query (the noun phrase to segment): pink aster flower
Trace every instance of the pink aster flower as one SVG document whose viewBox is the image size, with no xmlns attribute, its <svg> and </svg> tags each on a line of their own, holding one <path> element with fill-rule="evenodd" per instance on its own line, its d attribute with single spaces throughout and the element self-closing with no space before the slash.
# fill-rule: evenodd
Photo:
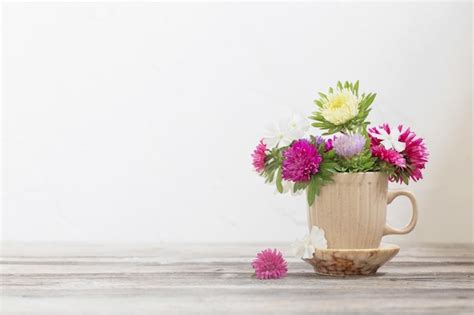
<svg viewBox="0 0 474 315">
<path fill-rule="evenodd" d="M 306 182 L 310 180 L 312 174 L 314 174 L 318 172 L 322 158 L 317 150 L 316 146 L 305 139 L 301 139 L 296 141 L 288 148 L 283 153 L 282 174 L 282 178 L 289 181 L 298 182 Z"/>
<path fill-rule="evenodd" d="M 350 158 L 362 152 L 364 148 L 366 140 L 362 135 L 358 134 L 352 135 L 342 135 L 335 139 L 334 144 L 334 149 L 337 155 L 347 158 Z"/>
<path fill-rule="evenodd" d="M 287 273 L 287 263 L 284 259 L 281 252 L 276 249 L 266 249 L 257 254 L 256 258 L 252 261 L 252 266 L 255 271 L 257 279 L 263 280 L 266 279 L 278 279 L 284 277 Z"/>
<path fill-rule="evenodd" d="M 385 148 L 381 145 L 374 145 L 376 146 L 371 146 L 371 149 L 372 155 L 388 163 L 397 167 L 405 168 L 406 166 L 406 161 L 402 154 L 393 149 L 387 149 Z"/>
<path fill-rule="evenodd" d="M 266 157 L 266 146 L 263 142 L 263 140 L 261 140 L 259 144 L 257 146 L 252 155 L 251 155 L 253 160 L 252 163 L 256 171 L 260 173 L 264 170 Z"/>
<path fill-rule="evenodd" d="M 387 123 L 383 125 L 369 129 L 369 135 L 371 139 L 371 150 L 373 155 L 382 160 L 395 167 L 395 173 L 390 178 L 391 181 L 400 182 L 406 181 L 410 178 L 416 181 L 422 178 L 421 170 L 425 168 L 425 165 L 428 160 L 428 152 L 422 138 L 417 138 L 415 133 L 408 128 L 404 130 L 404 126 L 400 125 L 392 131 Z"/>
<path fill-rule="evenodd" d="M 402 133 L 399 137 L 399 141 L 405 143 L 405 149 L 403 153 L 406 157 L 407 163 L 409 167 L 409 176 L 415 181 L 423 178 L 422 175 L 421 170 L 425 168 L 425 164 L 428 162 L 428 158 L 429 154 L 425 145 L 422 138 L 417 138 L 416 134 L 408 128 L 402 132 L 404 126 L 400 125 L 397 129 Z"/>
</svg>

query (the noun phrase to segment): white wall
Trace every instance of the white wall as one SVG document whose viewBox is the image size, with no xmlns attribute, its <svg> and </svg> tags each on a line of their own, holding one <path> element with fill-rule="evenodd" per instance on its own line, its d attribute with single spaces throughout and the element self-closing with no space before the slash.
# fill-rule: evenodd
<svg viewBox="0 0 474 315">
<path fill-rule="evenodd" d="M 411 235 L 390 240 L 443 241 L 472 242 L 472 208 L 471 3 L 341 4 L 312 3 L 300 4 L 58 4 L 5 4 L 3 12 L 3 184 L 2 237 L 7 240 L 142 241 L 290 241 L 305 234 L 306 209 L 304 197 L 278 196 L 250 168 L 250 154 L 263 132 L 264 125 L 278 118 L 283 107 L 308 115 L 314 108 L 313 101 L 318 92 L 340 80 L 360 80 L 362 90 L 378 92 L 371 118 L 373 122 L 405 123 L 425 138 L 431 154 L 424 180 L 408 187 L 418 195 L 421 211 L 418 227 Z M 401 200 L 390 206 L 389 221 L 401 227 L 409 216 L 408 201 Z"/>
</svg>

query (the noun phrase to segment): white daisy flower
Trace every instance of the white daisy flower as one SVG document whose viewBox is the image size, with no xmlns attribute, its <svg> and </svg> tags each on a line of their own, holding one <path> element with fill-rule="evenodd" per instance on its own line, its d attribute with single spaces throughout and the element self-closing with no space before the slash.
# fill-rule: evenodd
<svg viewBox="0 0 474 315">
<path fill-rule="evenodd" d="M 318 249 L 323 249 L 327 248 L 327 242 L 325 236 L 324 230 L 316 226 L 313 226 L 309 235 L 306 235 L 303 239 L 296 242 L 292 244 L 292 248 L 295 256 L 299 258 L 308 259 L 314 258 L 313 257 L 314 252 Z"/>
<path fill-rule="evenodd" d="M 276 147 L 282 147 L 290 145 L 292 141 L 302 138 L 308 130 L 310 126 L 309 120 L 297 114 L 295 114 L 289 119 L 280 120 L 279 123 L 275 123 L 270 126 L 267 129 L 264 136 L 263 141 L 269 149 Z"/>
<path fill-rule="evenodd" d="M 406 144 L 398 140 L 401 134 L 401 132 L 396 128 L 392 129 L 389 135 L 385 129 L 381 128 L 378 130 L 380 134 L 375 133 L 371 133 L 372 136 L 382 141 L 381 142 L 381 143 L 387 150 L 392 149 L 396 150 L 397 152 L 401 152 L 405 150 Z"/>
</svg>

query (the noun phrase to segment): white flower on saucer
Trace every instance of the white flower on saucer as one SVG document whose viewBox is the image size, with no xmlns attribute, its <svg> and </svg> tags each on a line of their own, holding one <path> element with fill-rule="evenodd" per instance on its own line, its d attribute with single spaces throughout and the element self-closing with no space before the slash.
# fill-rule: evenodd
<svg viewBox="0 0 474 315">
<path fill-rule="evenodd" d="M 310 127 L 309 120 L 297 114 L 293 114 L 291 118 L 289 119 L 280 120 L 279 123 L 274 123 L 270 126 L 267 129 L 264 136 L 263 141 L 270 149 L 278 146 L 282 147 L 290 145 L 292 141 L 302 138 Z"/>
<path fill-rule="evenodd" d="M 295 242 L 292 246 L 295 256 L 305 259 L 309 259 L 313 258 L 313 255 L 316 249 L 323 249 L 327 248 L 327 243 L 324 230 L 316 226 L 313 226 L 309 235 L 307 235 L 301 240 Z"/>
<path fill-rule="evenodd" d="M 394 149 L 398 152 L 402 152 L 405 148 L 406 144 L 398 140 L 401 134 L 398 128 L 394 128 L 389 134 L 385 129 L 381 128 L 379 130 L 380 134 L 374 133 L 370 134 L 374 137 L 380 140 L 381 140 L 381 144 L 388 150 L 390 149 Z"/>
</svg>

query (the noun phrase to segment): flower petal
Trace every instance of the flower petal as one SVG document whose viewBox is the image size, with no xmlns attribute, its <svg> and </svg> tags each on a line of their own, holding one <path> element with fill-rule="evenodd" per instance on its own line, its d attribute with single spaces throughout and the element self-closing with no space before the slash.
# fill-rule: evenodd
<svg viewBox="0 0 474 315">
<path fill-rule="evenodd" d="M 395 140 L 392 143 L 393 147 L 397 152 L 401 152 L 405 149 L 406 145 L 405 143 Z"/>
<path fill-rule="evenodd" d="M 381 142 L 381 143 L 385 148 L 385 149 L 389 150 L 393 148 L 392 142 L 391 139 L 386 139 Z"/>
<path fill-rule="evenodd" d="M 261 141 L 269 148 L 273 148 L 277 146 L 279 139 L 276 137 L 266 137 Z"/>
<path fill-rule="evenodd" d="M 289 138 L 286 136 L 285 136 L 281 139 L 280 139 L 279 143 L 279 147 L 283 147 L 288 146 L 292 143 L 294 139 Z"/>
<path fill-rule="evenodd" d="M 306 245 L 304 248 L 304 252 L 302 258 L 305 259 L 309 259 L 313 258 L 313 255 L 315 251 L 314 247 L 311 245 Z"/>
<path fill-rule="evenodd" d="M 300 240 L 297 240 L 291 244 L 291 249 L 293 253 L 297 258 L 301 258 L 303 256 L 305 249 L 305 244 L 304 242 Z"/>
<path fill-rule="evenodd" d="M 327 243 L 324 230 L 316 226 L 313 226 L 311 230 L 310 237 L 311 244 L 316 248 L 327 248 Z"/>
<path fill-rule="evenodd" d="M 375 133 L 371 133 L 372 137 L 376 138 L 380 140 L 384 140 L 387 139 L 387 135 L 385 133 L 385 135 L 377 133 L 373 132 Z"/>
</svg>

